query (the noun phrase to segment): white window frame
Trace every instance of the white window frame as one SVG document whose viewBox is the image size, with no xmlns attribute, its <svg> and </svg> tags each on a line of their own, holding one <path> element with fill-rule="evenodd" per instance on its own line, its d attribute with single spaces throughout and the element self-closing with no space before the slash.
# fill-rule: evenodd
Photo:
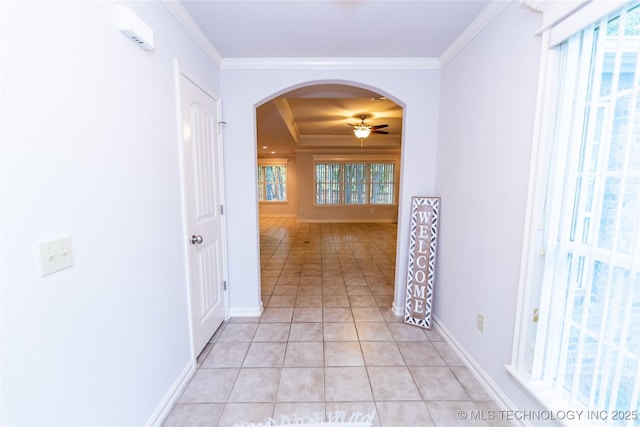
<svg viewBox="0 0 640 427">
<path fill-rule="evenodd" d="M 313 159 L 314 202 L 314 207 L 348 207 L 352 208 L 367 207 L 377 207 L 396 206 L 398 193 L 399 161 L 398 157 L 368 155 L 370 156 L 337 156 L 315 155 Z M 372 164 L 393 164 L 394 168 L 392 188 L 393 188 L 392 203 L 371 203 L 371 197 L 370 166 Z M 339 181 L 339 195 L 340 201 L 337 203 L 317 203 L 317 192 L 318 186 L 316 172 L 318 164 L 334 164 L 339 166 L 339 172 L 340 176 Z M 345 164 L 365 164 L 364 180 L 364 184 L 367 188 L 367 203 L 347 203 L 345 198 L 346 194 Z"/>
<path fill-rule="evenodd" d="M 531 162 L 524 241 L 520 279 L 512 362 L 505 367 L 519 383 L 544 407 L 551 410 L 567 410 L 572 397 L 564 390 L 551 390 L 540 380 L 531 378 L 530 370 L 540 369 L 534 365 L 532 345 L 535 335 L 537 326 L 539 301 L 546 297 L 540 295 L 539 283 L 543 280 L 543 259 L 554 255 L 546 252 L 550 247 L 545 240 L 545 235 L 558 235 L 552 231 L 545 231 L 545 226 L 553 224 L 548 218 L 560 218 L 560 212 L 548 213 L 547 205 L 560 205 L 546 198 L 548 190 L 564 177 L 549 177 L 552 149 L 545 142 L 553 139 L 552 127 L 556 117 L 557 94 L 554 90 L 552 82 L 556 80 L 555 70 L 560 57 L 555 47 L 574 34 L 631 2 L 627 1 L 559 2 L 531 1 L 527 4 L 544 12 L 543 25 L 539 32 L 542 37 L 542 50 L 539 79 L 537 105 Z M 562 164 L 566 163 L 567 152 L 556 154 L 556 161 Z M 589 409 L 574 400 L 572 408 Z M 600 423 L 591 419 L 594 425 L 605 425 L 607 421 Z M 571 425 L 567 419 L 563 424 Z M 540 317 L 540 323 L 545 319 Z"/>
<path fill-rule="evenodd" d="M 259 159 L 257 165 L 258 169 L 257 174 L 258 174 L 256 183 L 259 195 L 259 203 L 272 204 L 284 204 L 288 203 L 288 195 L 289 191 L 288 186 L 289 179 L 288 174 L 288 159 Z M 263 174 L 263 168 L 269 166 L 281 166 L 285 167 L 285 195 L 284 199 L 272 200 L 266 200 L 266 174 Z M 262 174 L 262 180 L 260 179 Z"/>
</svg>

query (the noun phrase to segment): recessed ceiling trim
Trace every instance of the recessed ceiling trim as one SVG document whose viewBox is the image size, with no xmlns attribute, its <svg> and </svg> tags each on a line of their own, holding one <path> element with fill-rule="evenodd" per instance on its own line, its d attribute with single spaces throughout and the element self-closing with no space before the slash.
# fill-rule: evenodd
<svg viewBox="0 0 640 427">
<path fill-rule="evenodd" d="M 436 58 L 223 58 L 220 69 L 250 69 L 254 70 L 265 69 L 275 69 L 279 70 L 286 69 L 370 69 L 427 69 L 431 70 L 436 69 L 440 69 L 440 61 Z"/>
<path fill-rule="evenodd" d="M 276 98 L 273 102 L 293 140 L 298 144 L 300 137 L 300 132 L 297 126 L 290 106 L 287 100 L 282 98 Z"/>
</svg>

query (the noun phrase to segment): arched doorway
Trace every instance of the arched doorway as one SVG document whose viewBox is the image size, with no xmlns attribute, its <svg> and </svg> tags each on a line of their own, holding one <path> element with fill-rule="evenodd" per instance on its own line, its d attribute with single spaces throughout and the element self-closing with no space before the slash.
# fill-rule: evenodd
<svg viewBox="0 0 640 427">
<path fill-rule="evenodd" d="M 258 202 L 262 234 L 266 220 L 286 223 L 305 224 L 305 232 L 300 236 L 308 236 L 328 227 L 349 224 L 349 228 L 356 228 L 356 224 L 378 224 L 377 228 L 385 229 L 381 224 L 397 224 L 398 212 L 399 178 L 402 165 L 401 147 L 402 141 L 403 107 L 377 91 L 340 83 L 322 83 L 296 88 L 268 100 L 256 108 L 258 184 Z M 274 242 L 267 243 L 261 239 L 261 275 L 263 302 L 275 287 L 274 275 L 283 262 L 269 261 Z M 365 139 L 354 136 L 354 127 L 364 123 L 372 132 Z M 391 308 L 393 297 L 392 292 L 387 305 Z M 388 226 L 386 231 L 375 231 L 388 235 Z M 308 245 L 314 244 L 309 237 Z M 395 272 L 395 257 L 392 268 Z M 393 232 L 398 233 L 394 225 Z"/>
</svg>

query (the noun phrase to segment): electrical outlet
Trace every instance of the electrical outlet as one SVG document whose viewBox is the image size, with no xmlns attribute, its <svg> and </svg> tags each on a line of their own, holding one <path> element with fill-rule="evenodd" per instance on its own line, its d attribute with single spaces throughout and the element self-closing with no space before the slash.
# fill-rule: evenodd
<svg viewBox="0 0 640 427">
<path fill-rule="evenodd" d="M 68 236 L 60 239 L 44 242 L 39 245 L 40 259 L 41 275 L 44 276 L 73 266 L 73 260 L 71 248 L 71 240 Z"/>
<path fill-rule="evenodd" d="M 478 314 L 477 317 L 477 328 L 480 332 L 484 332 L 484 324 L 485 320 L 483 315 L 482 314 Z"/>
</svg>

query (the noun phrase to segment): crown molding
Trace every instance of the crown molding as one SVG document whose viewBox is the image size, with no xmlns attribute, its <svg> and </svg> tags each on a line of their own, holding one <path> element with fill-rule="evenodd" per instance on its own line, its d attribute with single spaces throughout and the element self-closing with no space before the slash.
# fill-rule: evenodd
<svg viewBox="0 0 640 427">
<path fill-rule="evenodd" d="M 492 0 L 467 27 L 442 54 L 438 59 L 442 68 L 452 59 L 468 44 L 488 25 L 507 7 L 513 2 L 510 0 Z"/>
<path fill-rule="evenodd" d="M 223 58 L 220 69 L 269 69 L 273 70 L 300 69 L 380 69 L 384 70 L 391 69 L 425 69 L 429 70 L 440 69 L 440 61 L 436 58 Z"/>
<path fill-rule="evenodd" d="M 180 2 L 176 0 L 161 0 L 162 4 L 165 6 L 178 22 L 186 31 L 189 35 L 213 62 L 220 69 L 222 62 L 222 57 L 212 44 L 209 42 L 207 38 L 188 12 L 184 8 Z"/>
</svg>

